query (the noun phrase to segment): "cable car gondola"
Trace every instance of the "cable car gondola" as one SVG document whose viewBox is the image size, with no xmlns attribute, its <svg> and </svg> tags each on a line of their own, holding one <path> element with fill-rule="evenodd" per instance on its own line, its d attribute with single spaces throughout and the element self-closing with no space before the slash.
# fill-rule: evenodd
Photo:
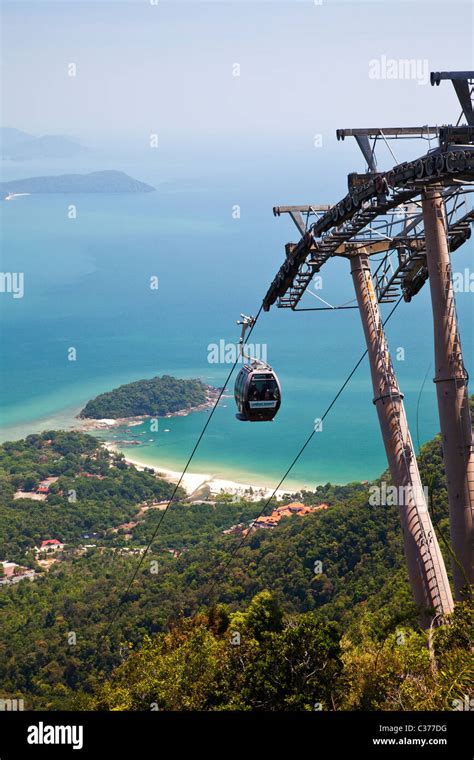
<svg viewBox="0 0 474 760">
<path fill-rule="evenodd" d="M 235 416 L 241 421 L 272 421 L 281 406 L 281 388 L 277 375 L 268 364 L 260 360 L 245 356 L 243 351 L 245 332 L 254 322 L 253 318 L 242 315 L 243 321 L 237 323 L 243 325 L 242 336 L 240 340 L 241 355 L 250 362 L 243 365 L 236 379 L 234 393 L 238 412 Z"/>
<path fill-rule="evenodd" d="M 236 380 L 234 393 L 238 411 L 236 418 L 242 421 L 272 421 L 281 406 L 281 393 L 279 381 L 272 368 L 265 364 L 259 362 L 258 366 L 246 364 L 241 368 Z"/>
</svg>

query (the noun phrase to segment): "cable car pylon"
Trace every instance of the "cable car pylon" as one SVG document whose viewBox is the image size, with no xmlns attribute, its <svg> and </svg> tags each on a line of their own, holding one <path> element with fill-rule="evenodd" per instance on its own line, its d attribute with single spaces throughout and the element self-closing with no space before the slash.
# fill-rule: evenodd
<svg viewBox="0 0 474 760">
<path fill-rule="evenodd" d="M 435 360 L 436 372 L 434 382 L 436 386 L 443 455 L 450 508 L 450 529 L 454 560 L 452 564 L 455 593 L 457 600 L 466 599 L 470 584 L 474 583 L 473 550 L 474 460 L 471 417 L 467 384 L 468 377 L 464 364 L 457 321 L 450 254 L 446 232 L 446 221 L 445 208 L 440 186 L 425 190 L 422 196 L 422 204 L 426 243 L 427 259 L 433 316 Z"/>
<path fill-rule="evenodd" d="M 289 214 L 298 229 L 300 241 L 285 244 L 285 259 L 263 299 L 263 310 L 268 311 L 273 304 L 295 310 L 315 276 L 333 256 L 349 257 L 368 351 L 376 406 L 393 484 L 408 497 L 399 509 L 412 594 L 420 610 L 423 625 L 438 624 L 453 610 L 453 601 L 442 557 L 427 506 L 403 403 L 388 350 L 378 304 L 393 303 L 399 297 L 409 302 L 430 279 L 435 337 L 436 381 L 443 451 L 448 487 L 455 596 L 460 600 L 473 579 L 473 546 L 474 466 L 471 423 L 467 387 L 455 306 L 450 257 L 470 236 L 474 210 L 467 202 L 474 189 L 474 72 L 432 72 L 431 84 L 439 85 L 441 80 L 451 80 L 463 112 L 456 125 L 436 126 L 340 129 L 336 132 L 338 141 L 354 136 L 366 162 L 367 172 L 348 174 L 348 194 L 334 205 L 275 206 L 274 215 Z M 416 160 L 400 162 L 387 172 L 379 172 L 375 148 L 381 141 L 419 139 L 429 143 L 429 150 Z M 372 275 L 369 256 L 382 255 Z"/>
<path fill-rule="evenodd" d="M 403 395 L 399 388 L 387 344 L 370 268 L 369 258 L 365 250 L 360 250 L 353 255 L 349 255 L 353 280 L 366 341 L 374 394 L 373 402 L 376 407 L 392 480 L 398 495 L 397 499 L 409 576 L 414 599 L 421 615 L 421 621 L 425 628 L 429 626 L 434 612 L 443 619 L 453 611 L 453 600 L 444 562 L 429 514 L 403 402 Z"/>
</svg>

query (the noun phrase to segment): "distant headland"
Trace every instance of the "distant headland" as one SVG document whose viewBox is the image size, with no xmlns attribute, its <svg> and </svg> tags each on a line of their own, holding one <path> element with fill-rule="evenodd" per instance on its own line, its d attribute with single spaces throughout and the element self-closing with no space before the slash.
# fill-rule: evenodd
<svg viewBox="0 0 474 760">
<path fill-rule="evenodd" d="M 137 180 L 120 171 L 106 170 L 83 174 L 67 174 L 55 176 L 43 176 L 0 182 L 0 193 L 5 197 L 20 194 L 74 193 L 136 193 L 153 192 L 155 188 L 143 182 Z"/>
</svg>

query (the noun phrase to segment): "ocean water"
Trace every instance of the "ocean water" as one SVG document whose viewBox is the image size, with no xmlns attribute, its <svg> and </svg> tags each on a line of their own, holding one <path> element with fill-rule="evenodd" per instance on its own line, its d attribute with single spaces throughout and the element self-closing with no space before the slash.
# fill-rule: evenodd
<svg viewBox="0 0 474 760">
<path fill-rule="evenodd" d="M 24 272 L 25 292 L 21 300 L 0 292 L 0 407 L 2 440 L 17 438 L 36 430 L 67 426 L 88 399 L 122 383 L 166 373 L 184 377 L 199 377 L 211 384 L 222 385 L 230 365 L 209 363 L 209 345 L 237 342 L 240 328 L 234 323 L 241 313 L 255 313 L 284 256 L 284 244 L 299 237 L 289 218 L 274 219 L 271 207 L 276 204 L 332 202 L 345 193 L 345 174 L 352 168 L 342 156 L 333 172 L 331 150 L 323 158 L 294 150 L 275 163 L 273 146 L 259 150 L 210 150 L 206 152 L 190 149 L 187 157 L 174 149 L 152 161 L 148 155 L 93 155 L 69 165 L 49 163 L 4 165 L 4 178 L 109 168 L 121 169 L 158 188 L 155 193 L 135 195 L 28 196 L 0 204 L 2 227 L 2 272 Z M 261 316 L 250 342 L 266 345 L 268 359 L 281 377 L 283 403 L 278 417 L 270 424 L 239 423 L 235 418 L 232 381 L 189 470 L 275 486 L 298 450 L 365 348 L 358 311 L 296 313 L 275 309 Z M 373 406 L 368 367 L 365 360 L 286 482 L 292 485 L 371 479 L 386 468 L 386 460 Z M 429 439 L 439 430 L 433 382 L 432 329 L 428 286 L 409 304 L 402 303 L 386 329 L 391 349 L 404 349 L 404 359 L 394 362 L 405 398 L 415 444 Z M 140 444 L 126 449 L 138 459 L 179 470 L 185 463 L 209 412 L 160 421 L 160 431 L 151 434 L 147 424 L 131 428 L 119 438 L 136 436 Z M 334 305 L 354 298 L 348 263 L 337 259 L 325 267 L 323 297 Z M 472 293 L 459 293 L 457 302 L 466 366 L 472 369 L 474 356 Z M 472 241 L 454 254 L 454 270 L 463 271 L 472 262 Z M 148 287 L 152 275 L 160 278 L 158 291 Z M 68 219 L 68 206 L 75 204 L 77 217 Z M 76 350 L 76 361 L 67 360 L 70 348 Z M 233 218 L 232 209 L 240 205 L 240 219 Z M 318 305 L 308 294 L 305 305 Z"/>
</svg>

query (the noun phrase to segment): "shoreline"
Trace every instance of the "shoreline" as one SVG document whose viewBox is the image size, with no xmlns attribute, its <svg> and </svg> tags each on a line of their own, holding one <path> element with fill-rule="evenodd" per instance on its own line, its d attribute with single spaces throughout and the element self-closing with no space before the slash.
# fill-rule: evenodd
<svg viewBox="0 0 474 760">
<path fill-rule="evenodd" d="M 8 441 L 19 440 L 33 434 L 38 434 L 48 429 L 59 429 L 67 431 L 74 431 L 87 433 L 94 430 L 112 430 L 117 427 L 124 426 L 132 427 L 152 418 L 150 415 L 112 419 L 99 420 L 90 418 L 81 418 L 80 414 L 88 400 L 83 400 L 80 404 L 76 402 L 67 405 L 51 414 L 34 416 L 14 423 L 8 422 L 0 426 L 0 443 Z M 207 385 L 209 389 L 213 391 L 202 405 L 176 411 L 158 418 L 163 419 L 188 416 L 191 412 L 205 411 L 212 407 L 221 389 Z M 221 400 L 231 397 L 226 390 Z"/>
<path fill-rule="evenodd" d="M 209 473 L 196 473 L 186 472 L 183 477 L 181 472 L 156 465 L 149 464 L 136 458 L 127 455 L 115 444 L 111 442 L 103 442 L 103 446 L 110 452 L 124 454 L 124 460 L 127 464 L 135 466 L 139 470 L 150 469 L 157 475 L 170 483 L 177 484 L 182 476 L 181 485 L 187 494 L 188 498 L 194 497 L 201 500 L 206 496 L 211 498 L 226 494 L 241 497 L 248 501 L 258 501 L 263 498 L 269 498 L 273 492 L 273 488 L 253 483 L 245 483 L 215 476 Z M 278 489 L 275 494 L 276 500 L 282 500 L 286 495 L 298 493 L 298 489 Z"/>
<path fill-rule="evenodd" d="M 120 427 L 134 427 L 150 417 L 127 418 L 104 420 L 95 420 L 78 417 L 83 405 L 75 405 L 64 409 L 59 415 L 48 417 L 41 417 L 31 421 L 19 423 L 14 431 L 8 426 L 13 435 L 0 436 L 3 441 L 19 440 L 31 434 L 40 433 L 48 429 L 58 429 L 92 434 L 96 431 L 111 432 Z M 199 491 L 204 494 L 208 492 L 208 498 L 225 493 L 237 496 L 245 496 L 246 501 L 255 501 L 270 496 L 273 492 L 273 487 L 263 485 L 260 478 L 265 479 L 265 474 L 254 474 L 235 479 L 209 473 L 201 473 L 187 472 L 184 476 L 181 485 L 186 491 L 189 497 Z M 183 473 L 168 466 L 161 467 L 157 462 L 149 463 L 124 452 L 118 442 L 100 438 L 101 443 L 109 450 L 124 454 L 126 462 L 135 466 L 139 469 L 151 469 L 156 473 L 162 474 L 163 479 L 176 484 Z M 294 494 L 303 489 L 313 491 L 316 485 L 294 483 L 288 485 L 288 489 L 280 488 L 275 497 L 281 499 L 284 494 Z M 212 407 L 215 399 L 209 398 L 204 405 L 173 413 L 159 419 L 187 416 L 191 412 L 204 411 Z M 222 395 L 222 400 L 232 397 L 226 393 Z M 221 389 L 216 389 L 216 398 Z"/>
<path fill-rule="evenodd" d="M 149 419 L 155 419 L 152 415 L 145 415 L 117 418 L 95 418 L 81 417 L 79 413 L 76 417 L 80 432 L 91 430 L 103 430 L 112 429 L 123 426 L 133 427 Z M 217 388 L 207 385 L 207 394 L 205 402 L 196 406 L 184 408 L 164 415 L 157 415 L 156 419 L 169 419 L 179 417 L 184 417 L 191 413 L 205 411 L 213 408 L 217 401 L 223 388 Z M 225 397 L 223 393 L 222 398 Z"/>
<path fill-rule="evenodd" d="M 136 417 L 97 420 L 79 417 L 84 401 L 80 407 L 76 404 L 66 407 L 57 414 L 21 422 L 14 426 L 8 424 L 2 431 L 0 441 L 21 440 L 29 435 L 55 429 L 67 431 L 75 431 L 97 436 L 102 444 L 111 451 L 122 453 L 126 462 L 135 466 L 139 469 L 150 469 L 162 475 L 163 479 L 175 484 L 180 480 L 182 472 L 180 462 L 170 462 L 162 467 L 158 461 L 147 462 L 141 459 L 138 452 L 136 457 L 122 449 L 136 442 L 111 440 L 113 432 L 121 427 L 130 429 L 141 424 L 147 419 L 152 419 L 147 415 Z M 221 473 L 186 472 L 181 483 L 189 498 L 214 498 L 225 493 L 243 498 L 247 501 L 257 501 L 263 498 L 268 498 L 273 492 L 272 477 L 264 472 L 238 472 L 222 468 Z M 289 481 L 287 487 L 279 488 L 275 497 L 280 500 L 286 495 L 296 494 L 303 490 L 313 492 L 320 483 L 327 482 L 327 478 L 317 482 L 311 478 L 309 482 Z M 159 419 L 165 420 L 175 417 L 184 417 L 193 412 L 202 412 L 211 409 L 221 389 L 211 386 L 207 386 L 215 392 L 210 394 L 205 403 L 199 406 L 173 412 Z M 343 477 L 332 482 L 343 484 L 349 481 Z M 227 390 L 222 396 L 222 401 L 232 397 Z"/>
</svg>

